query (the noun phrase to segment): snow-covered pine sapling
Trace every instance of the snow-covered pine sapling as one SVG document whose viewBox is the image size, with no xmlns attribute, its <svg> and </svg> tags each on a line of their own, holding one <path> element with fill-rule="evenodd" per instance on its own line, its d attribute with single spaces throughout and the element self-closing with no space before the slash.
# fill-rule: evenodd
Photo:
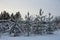
<svg viewBox="0 0 60 40">
<path fill-rule="evenodd" d="M 52 23 L 53 19 L 53 15 L 52 17 L 51 13 L 49 13 L 47 23 L 47 33 L 49 34 L 53 34 L 54 26 L 53 25 L 53 21 Z"/>
<path fill-rule="evenodd" d="M 15 36 L 20 35 L 18 34 L 22 32 L 21 21 L 21 17 L 20 12 L 17 12 L 14 16 L 12 13 L 11 17 L 11 21 L 15 24 L 11 24 L 13 25 L 10 29 L 10 34 L 14 34 L 12 35 Z"/>
<path fill-rule="evenodd" d="M 26 33 L 27 31 L 27 36 L 31 35 L 30 34 L 31 28 L 30 29 L 31 25 L 31 17 L 29 13 L 28 11 L 28 13 L 25 17 L 25 25 L 26 23 L 25 28 Z"/>
<path fill-rule="evenodd" d="M 34 28 L 33 32 L 36 34 L 44 34 L 45 26 L 46 28 L 45 23 L 46 23 L 45 20 L 45 16 L 43 16 L 43 12 L 42 9 L 40 9 L 39 14 L 40 15 L 37 15 L 34 21 L 34 25 L 33 30 Z"/>
</svg>

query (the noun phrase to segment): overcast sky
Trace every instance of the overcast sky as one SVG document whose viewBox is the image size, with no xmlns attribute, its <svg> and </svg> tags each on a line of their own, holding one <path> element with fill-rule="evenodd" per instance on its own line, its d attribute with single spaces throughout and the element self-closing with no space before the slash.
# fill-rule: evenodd
<svg viewBox="0 0 60 40">
<path fill-rule="evenodd" d="M 39 9 L 41 8 L 44 12 L 45 14 L 50 12 L 52 15 L 56 16 L 60 16 L 60 0 L 0 0 L 0 12 L 5 10 L 10 13 L 12 13 L 12 11 L 15 15 L 15 12 L 20 11 L 20 12 L 24 17 L 25 13 L 26 15 L 29 10 L 30 14 L 31 15 L 35 15 L 39 13 Z"/>
</svg>

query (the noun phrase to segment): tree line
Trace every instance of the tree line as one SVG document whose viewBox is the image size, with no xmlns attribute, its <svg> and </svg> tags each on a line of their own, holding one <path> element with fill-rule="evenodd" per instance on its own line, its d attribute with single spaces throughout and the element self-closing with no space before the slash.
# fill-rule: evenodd
<svg viewBox="0 0 60 40">
<path fill-rule="evenodd" d="M 39 35 L 44 35 L 44 34 L 53 34 L 54 31 L 57 29 L 57 27 L 56 28 L 57 24 L 56 24 L 56 21 L 54 21 L 55 20 L 54 17 L 51 15 L 51 13 L 48 13 L 48 16 L 44 15 L 44 12 L 42 11 L 42 9 L 40 9 L 40 11 L 39 11 L 39 15 L 36 15 L 36 17 L 34 18 L 30 14 L 29 11 L 25 17 L 25 20 L 21 16 L 20 12 L 16 12 L 15 16 L 13 13 L 10 16 L 8 12 L 4 11 L 0 13 L 0 20 L 1 20 L 0 22 L 0 24 L 3 24 L 0 26 L 0 33 L 9 33 L 10 35 L 13 35 L 13 36 L 19 36 L 20 34 L 25 35 L 26 34 L 27 36 L 30 36 L 32 34 L 38 35 L 39 34 Z M 7 24 L 4 22 L 9 21 L 7 23 L 9 23 L 9 22 L 13 24 Z M 1 22 L 2 20 L 4 20 L 3 22 Z M 5 30 L 8 30 L 8 31 L 5 31 Z M 3 27 L 2 25 L 4 25 Z M 5 20 L 7 20 L 5 21 Z M 9 25 L 11 25 L 9 26 Z M 3 23 L 4 23 L 4 24 Z M 5 24 L 6 24 L 6 25 Z M 1 26 L 2 26 L 2 27 Z M 8 26 L 8 27 L 7 27 Z"/>
</svg>

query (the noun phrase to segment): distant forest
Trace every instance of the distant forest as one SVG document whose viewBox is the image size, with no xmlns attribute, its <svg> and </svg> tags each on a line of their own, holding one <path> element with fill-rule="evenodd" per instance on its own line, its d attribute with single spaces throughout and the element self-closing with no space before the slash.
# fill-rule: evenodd
<svg viewBox="0 0 60 40">
<path fill-rule="evenodd" d="M 53 32 L 59 29 L 60 29 L 60 26 L 57 24 L 60 24 L 60 17 L 52 17 L 54 16 L 50 13 L 48 13 L 48 16 L 44 15 L 44 13 L 42 9 L 39 10 L 39 15 L 35 15 L 37 16 L 35 18 L 31 16 L 29 12 L 28 12 L 26 16 L 25 14 L 25 21 L 21 16 L 21 15 L 19 11 L 15 13 L 17 14 L 13 15 L 15 14 L 13 12 L 10 16 L 9 13 L 9 12 L 4 11 L 0 13 L 0 34 L 7 33 L 11 36 L 17 37 L 16 36 L 24 35 L 29 36 L 33 34 L 36 35 L 42 35 L 49 34 L 53 34 Z"/>
</svg>

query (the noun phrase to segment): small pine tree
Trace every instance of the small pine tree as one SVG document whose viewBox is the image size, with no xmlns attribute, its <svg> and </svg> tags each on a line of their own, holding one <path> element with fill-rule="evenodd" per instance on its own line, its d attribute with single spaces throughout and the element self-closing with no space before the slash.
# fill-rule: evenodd
<svg viewBox="0 0 60 40">
<path fill-rule="evenodd" d="M 20 34 L 18 33 L 22 33 L 22 29 L 21 24 L 22 24 L 21 20 L 22 20 L 21 16 L 19 12 L 18 11 L 15 15 L 11 14 L 11 21 L 15 24 L 11 24 L 13 25 L 10 30 L 10 34 L 14 33 L 13 34 L 15 35 L 12 36 L 16 36 Z"/>
<path fill-rule="evenodd" d="M 25 17 L 25 25 L 26 23 L 25 28 L 26 33 L 27 31 L 27 36 L 31 35 L 30 34 L 31 28 L 30 29 L 31 25 L 31 17 L 29 13 L 28 11 L 28 13 Z"/>
<path fill-rule="evenodd" d="M 43 16 L 43 12 L 42 9 L 40 9 L 39 14 L 35 19 L 34 22 L 34 29 L 35 27 L 34 33 L 39 34 L 43 34 L 44 31 L 46 26 L 45 25 L 46 21 L 45 23 L 45 16 Z"/>
<path fill-rule="evenodd" d="M 48 34 L 52 34 L 54 29 L 53 20 L 53 15 L 52 17 L 50 12 L 49 15 L 47 22 L 47 32 Z"/>
</svg>

